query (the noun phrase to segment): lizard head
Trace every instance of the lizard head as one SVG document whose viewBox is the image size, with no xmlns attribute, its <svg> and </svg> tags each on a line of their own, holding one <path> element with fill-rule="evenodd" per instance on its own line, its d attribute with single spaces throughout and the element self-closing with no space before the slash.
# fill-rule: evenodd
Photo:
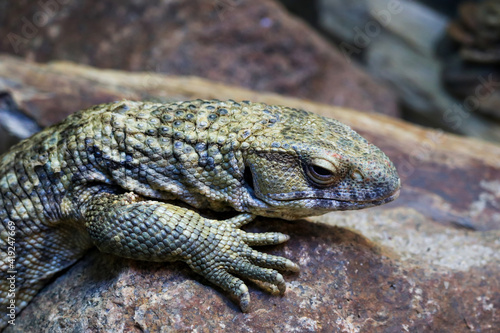
<svg viewBox="0 0 500 333">
<path fill-rule="evenodd" d="M 250 210 L 260 215 L 292 219 L 323 214 L 335 210 L 351 210 L 380 205 L 394 200 L 399 194 L 400 180 L 394 165 L 384 153 L 347 126 L 335 120 L 323 117 L 301 110 L 282 108 L 269 126 L 253 139 L 252 148 L 247 151 L 245 159 L 245 183 L 252 199 L 248 204 Z"/>
</svg>

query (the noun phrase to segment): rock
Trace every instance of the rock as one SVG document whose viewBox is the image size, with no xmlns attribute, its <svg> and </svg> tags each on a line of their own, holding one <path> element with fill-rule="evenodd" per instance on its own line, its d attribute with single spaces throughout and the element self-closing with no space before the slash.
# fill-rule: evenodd
<svg viewBox="0 0 500 333">
<path fill-rule="evenodd" d="M 448 25 L 448 35 L 459 44 L 461 48 L 460 53 L 464 60 L 479 63 L 489 63 L 496 64 L 500 63 L 500 3 L 495 0 L 484 0 L 478 3 L 464 2 L 459 9 L 459 17 Z"/>
<path fill-rule="evenodd" d="M 477 111 L 494 116 L 500 119 L 500 20 L 500 2 L 488 0 L 477 3 L 465 2 L 460 6 L 459 17 L 450 23 L 447 30 L 447 35 L 440 44 L 439 53 L 445 62 L 442 75 L 444 84 L 449 92 L 459 98 L 466 99 L 475 96 L 474 106 Z"/>
<path fill-rule="evenodd" d="M 292 222 L 261 218 L 247 228 L 253 232 L 278 231 L 291 235 L 291 240 L 280 246 L 264 248 L 265 252 L 282 255 L 294 260 L 301 266 L 301 273 L 286 275 L 287 293 L 281 297 L 255 283 L 249 283 L 252 300 L 251 312 L 245 315 L 220 291 L 192 272 L 182 263 L 151 263 L 126 260 L 94 251 L 48 285 L 16 319 L 16 326 L 9 327 L 6 331 L 200 331 L 347 331 L 388 332 L 411 331 L 494 332 L 500 325 L 500 213 L 500 146 L 425 129 L 382 115 L 372 114 L 228 86 L 198 78 L 167 76 L 96 69 L 68 63 L 30 64 L 4 56 L 0 58 L 0 77 L 19 79 L 19 87 L 11 94 L 21 108 L 46 85 L 54 88 L 51 105 L 57 105 L 58 98 L 67 98 L 62 87 L 79 87 L 80 92 L 102 89 L 114 97 L 137 96 L 160 100 L 195 98 L 247 99 L 307 109 L 339 120 L 351 126 L 387 153 L 395 163 L 402 179 L 402 191 L 399 199 L 387 205 L 367 210 L 333 213 L 317 218 Z M 88 103 L 82 93 L 81 104 L 91 103 L 95 95 L 90 93 Z"/>
<path fill-rule="evenodd" d="M 317 0 L 302 1 L 300 0 L 279 0 L 279 2 L 283 4 L 288 11 L 294 15 L 295 15 L 306 21 L 309 25 L 317 29 L 319 25 L 318 24 L 318 11 Z"/>
<path fill-rule="evenodd" d="M 2 91 L 1 87 L 2 85 L 0 79 L 0 138 L 3 138 L 0 142 L 0 154 L 8 149 L 20 140 L 28 137 L 41 130 L 41 128 L 30 118 L 20 111 L 10 94 L 6 91 Z"/>
<path fill-rule="evenodd" d="M 27 116 L 31 117 L 42 127 L 53 125 L 79 109 L 124 98 L 139 99 L 147 97 L 125 90 L 120 90 L 116 87 L 104 85 L 89 79 L 81 78 L 63 72 L 53 71 L 48 67 L 23 61 L 14 57 L 0 55 L 0 91 L 8 92 L 13 96 L 19 107 Z"/>
<path fill-rule="evenodd" d="M 42 291 L 17 320 L 15 328 L 24 331 L 108 331 L 112 330 L 153 332 L 162 331 L 251 331 L 309 332 L 328 331 L 350 332 L 451 331 L 493 331 L 500 323 L 500 318 L 496 310 L 500 305 L 498 273 L 500 245 L 497 234 L 477 233 L 434 226 L 415 210 L 395 207 L 386 210 L 376 209 L 367 212 L 331 214 L 322 218 L 323 224 L 316 224 L 305 221 L 289 222 L 261 219 L 252 226 L 252 230 L 286 232 L 292 238 L 285 246 L 273 247 L 267 252 L 286 256 L 297 261 L 303 267 L 299 275 L 285 275 L 288 290 L 282 297 L 264 292 L 255 284 L 249 283 L 252 300 L 251 313 L 243 314 L 223 293 L 189 270 L 186 265 L 179 263 L 147 263 L 121 259 L 95 251 Z"/>
<path fill-rule="evenodd" d="M 405 119 L 428 126 L 436 127 L 455 133 L 500 143 L 500 121 L 493 119 L 478 112 L 484 109 L 497 110 L 498 95 L 495 91 L 498 85 L 498 79 L 492 75 L 492 69 L 485 71 L 476 70 L 472 72 L 455 65 L 452 58 L 440 59 L 437 55 L 437 47 L 442 41 L 442 37 L 446 32 L 448 21 L 446 17 L 415 1 L 357 0 L 347 3 L 339 0 L 320 0 L 320 15 L 323 28 L 340 40 L 337 45 L 343 53 L 356 59 L 360 59 L 367 71 L 390 86 L 400 98 Z M 454 70 L 447 71 L 448 78 L 444 82 L 454 89 L 463 82 L 465 93 L 452 96 L 444 87 L 442 72 L 449 67 Z M 479 86 L 481 95 L 475 94 Z M 346 5 L 349 10 L 343 10 Z"/>
<path fill-rule="evenodd" d="M 194 75 L 229 84 L 246 87 L 261 91 L 269 91 L 370 112 L 375 111 L 394 116 L 398 114 L 395 97 L 386 89 L 353 64 L 326 41 L 304 23 L 292 17 L 277 3 L 270 0 L 236 1 L 229 0 L 195 1 L 170 0 L 152 3 L 143 0 L 70 2 L 59 0 L 42 2 L 15 1 L 4 4 L 4 10 L 0 12 L 0 35 L 7 37 L 0 41 L 0 52 L 9 52 L 34 60 L 44 62 L 56 59 L 73 61 L 98 67 L 137 71 L 158 72 L 177 75 Z M 51 3 L 53 8 L 48 8 L 42 3 Z"/>
<path fill-rule="evenodd" d="M 469 225 L 486 230 L 494 225 L 492 211 L 487 204 L 483 212 L 488 216 L 474 215 L 469 209 L 473 202 L 472 198 L 478 199 L 484 190 L 479 183 L 483 178 L 487 181 L 494 181 L 496 174 L 488 167 L 496 168 L 500 163 L 500 152 L 497 145 L 489 145 L 478 141 L 461 139 L 436 131 L 425 131 L 406 123 L 389 118 L 363 117 L 353 110 L 336 107 L 331 107 L 269 93 L 259 93 L 242 88 L 232 87 L 195 77 L 179 77 L 148 73 L 138 73 L 96 69 L 91 67 L 64 62 L 56 62 L 45 65 L 26 62 L 9 56 L 0 56 L 0 77 L 4 77 L 4 82 L 17 82 L 8 89 L 21 109 L 42 126 L 47 126 L 63 119 L 69 114 L 98 103 L 109 102 L 126 98 L 133 99 L 167 101 L 208 98 L 261 101 L 315 111 L 320 114 L 338 119 L 350 125 L 388 152 L 399 167 L 399 172 L 408 187 L 402 194 L 399 200 L 411 204 L 423 195 L 426 199 L 420 203 L 425 205 L 427 214 L 439 219 L 440 214 L 453 211 L 455 215 L 449 220 L 456 220 L 465 225 Z M 455 204 L 445 209 L 440 208 L 432 209 L 434 201 L 443 194 L 442 184 L 439 180 L 439 175 L 433 172 L 436 156 L 440 158 L 438 166 L 449 168 L 446 172 L 455 172 L 455 176 L 459 181 L 451 183 L 450 191 L 444 202 L 455 193 L 461 194 L 464 200 L 452 199 Z M 467 168 L 474 168 L 477 172 L 470 185 L 460 178 L 460 172 L 467 173 Z M 476 159 L 489 161 L 487 165 L 473 164 Z M 364 119 L 378 119 L 377 123 L 371 125 Z M 403 137 L 406 141 L 399 143 L 393 139 Z M 448 152 L 450 147 L 456 150 L 455 155 Z M 435 201 L 436 207 L 440 206 L 441 202 Z M 409 190 L 415 191 L 406 197 Z M 481 223 L 489 223 L 487 228 Z"/>
<path fill-rule="evenodd" d="M 327 33 L 340 43 L 340 50 L 344 50 L 341 43 L 343 41 L 352 41 L 357 37 L 360 25 L 362 23 L 368 22 L 371 18 L 369 11 L 367 9 L 368 0 L 352 0 L 348 2 L 340 0 L 318 0 L 319 23 L 326 33 Z M 354 53 L 347 52 L 347 55 L 354 58 L 361 59 L 363 54 L 363 49 L 359 49 L 359 53 L 357 49 Z"/>
</svg>

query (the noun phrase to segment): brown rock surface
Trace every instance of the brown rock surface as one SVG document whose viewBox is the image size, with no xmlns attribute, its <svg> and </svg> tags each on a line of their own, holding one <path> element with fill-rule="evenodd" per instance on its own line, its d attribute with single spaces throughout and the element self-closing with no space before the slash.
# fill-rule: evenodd
<svg viewBox="0 0 500 333">
<path fill-rule="evenodd" d="M 355 108 L 364 111 L 375 111 L 392 115 L 397 115 L 395 96 L 348 61 L 345 57 L 304 23 L 286 13 L 282 6 L 271 0 L 209 0 L 184 1 L 180 0 L 154 1 L 135 0 L 87 1 L 50 0 L 37 2 L 21 0 L 3 3 L 0 12 L 0 37 L 0 52 L 8 52 L 34 60 L 44 62 L 56 59 L 73 61 L 99 67 L 138 71 L 148 71 L 179 75 L 195 75 L 217 81 L 262 91 L 270 91 L 331 104 Z"/>
<path fill-rule="evenodd" d="M 123 330 L 151 332 L 161 331 L 238 332 L 337 332 L 434 332 L 438 331 L 459 332 L 469 331 L 492 332 L 500 323 L 497 309 L 500 305 L 500 285 L 497 279 L 499 260 L 494 253 L 500 250 L 497 236 L 481 234 L 469 235 L 464 231 L 426 225 L 429 221 L 415 210 L 393 207 L 385 210 L 379 209 L 353 214 L 333 214 L 322 218 L 325 223 L 338 225 L 315 224 L 305 221 L 288 222 L 262 219 L 252 226 L 252 230 L 287 232 L 292 238 L 285 246 L 269 248 L 268 252 L 293 258 L 303 267 L 299 275 L 286 275 L 288 289 L 283 297 L 263 292 L 255 284 L 249 283 L 252 297 L 251 313 L 244 314 L 218 290 L 192 272 L 183 264 L 163 264 L 136 262 L 94 252 L 44 290 L 18 319 L 18 327 L 25 331 L 84 331 Z M 455 247 L 461 249 L 454 254 Z"/>
<path fill-rule="evenodd" d="M 500 146 L 423 129 L 382 115 L 370 114 L 226 86 L 198 78 L 106 71 L 65 63 L 42 65 L 18 63 L 19 70 L 15 70 L 16 60 L 0 57 L 0 76 L 4 82 L 18 82 L 5 87 L 22 109 L 33 108 L 31 114 L 37 117 L 56 106 L 66 98 L 78 100 L 82 107 L 95 103 L 99 92 L 110 94 L 106 98 L 152 98 L 161 100 L 196 98 L 245 99 L 302 108 L 335 118 L 350 125 L 385 151 L 394 161 L 402 178 L 403 186 L 400 199 L 388 205 L 367 210 L 333 213 L 314 219 L 315 223 L 303 221 L 287 222 L 275 219 L 260 219 L 248 227 L 254 231 L 280 231 L 291 235 L 291 241 L 281 246 L 265 248 L 266 252 L 283 255 L 296 261 L 302 268 L 300 274 L 286 276 L 288 290 L 283 297 L 267 293 L 251 282 L 252 312 L 244 314 L 219 290 L 215 289 L 181 263 L 156 264 L 125 260 L 94 251 L 44 289 L 17 318 L 15 326 L 6 331 L 192 331 L 261 331 L 427 332 L 497 332 L 500 322 Z M 38 108 L 38 97 L 50 88 L 52 92 L 43 108 Z M 77 111 L 58 108 L 63 113 Z"/>
</svg>

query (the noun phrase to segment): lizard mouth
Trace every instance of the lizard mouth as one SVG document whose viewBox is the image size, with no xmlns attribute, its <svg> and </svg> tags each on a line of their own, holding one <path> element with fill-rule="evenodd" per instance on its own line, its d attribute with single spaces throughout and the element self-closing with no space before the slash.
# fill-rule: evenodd
<svg viewBox="0 0 500 333">
<path fill-rule="evenodd" d="M 387 196 L 380 199 L 364 201 L 357 201 L 357 203 L 361 203 L 362 204 L 364 203 L 374 205 L 380 205 L 391 202 L 398 198 L 400 194 L 400 188 L 399 188 Z"/>
<path fill-rule="evenodd" d="M 355 210 L 377 206 L 379 206 L 393 201 L 398 198 L 400 193 L 399 187 L 396 191 L 384 197 L 371 200 L 357 200 L 359 201 L 351 200 L 347 200 L 325 199 L 320 199 L 315 208 L 321 209 L 322 208 L 327 209 L 331 209 L 332 205 L 337 210 Z"/>
<path fill-rule="evenodd" d="M 358 205 L 378 205 L 386 203 L 393 201 L 399 197 L 400 191 L 399 186 L 397 189 L 384 196 L 371 199 L 364 200 L 356 199 L 347 199 L 335 197 L 335 195 L 331 193 L 325 193 L 313 191 L 295 192 L 283 194 L 268 194 L 269 198 L 274 200 L 281 201 L 298 201 L 302 200 L 313 199 L 323 201 L 333 201 L 343 203 L 350 203 Z"/>
<path fill-rule="evenodd" d="M 268 204 L 273 207 L 279 207 L 279 213 L 274 216 L 290 220 L 324 214 L 333 211 L 338 211 L 355 210 L 373 207 L 388 203 L 396 199 L 400 193 L 400 188 L 398 188 L 386 196 L 377 198 L 373 200 L 356 201 L 354 200 L 341 200 L 333 198 L 322 198 L 317 196 L 319 195 L 298 198 L 274 199 L 268 198 L 268 200 L 262 199 Z M 299 210 L 296 208 L 302 208 Z"/>
</svg>

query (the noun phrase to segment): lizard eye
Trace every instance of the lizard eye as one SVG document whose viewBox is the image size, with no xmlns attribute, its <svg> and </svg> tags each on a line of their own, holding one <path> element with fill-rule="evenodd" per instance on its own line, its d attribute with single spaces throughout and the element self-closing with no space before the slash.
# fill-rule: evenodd
<svg viewBox="0 0 500 333">
<path fill-rule="evenodd" d="M 327 186 L 333 184 L 337 179 L 336 170 L 337 172 L 337 167 L 330 162 L 326 160 L 320 159 L 314 159 L 306 168 L 306 172 L 311 181 L 313 181 L 316 185 L 321 186 Z"/>
</svg>

